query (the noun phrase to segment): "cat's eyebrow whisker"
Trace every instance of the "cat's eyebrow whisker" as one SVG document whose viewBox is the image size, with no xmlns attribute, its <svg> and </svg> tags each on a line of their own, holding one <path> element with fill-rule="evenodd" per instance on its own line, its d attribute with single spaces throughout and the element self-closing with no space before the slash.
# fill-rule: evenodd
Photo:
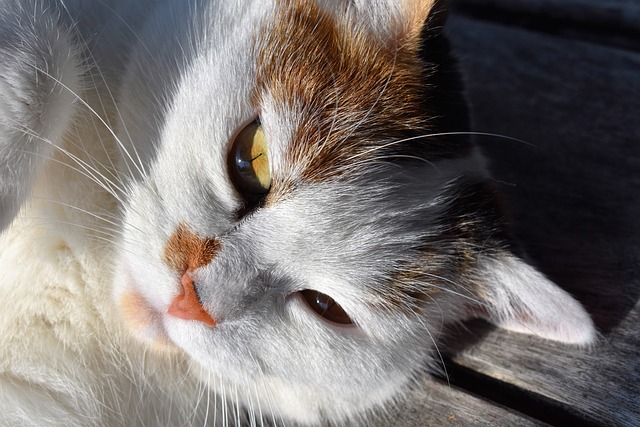
<svg viewBox="0 0 640 427">
<path fill-rule="evenodd" d="M 71 158 L 78 164 L 82 164 L 89 168 L 93 169 L 97 173 L 104 177 L 106 179 L 100 172 L 98 172 L 96 167 L 75 156 L 69 156 L 69 152 L 63 149 L 48 139 L 43 137 L 33 130 L 11 119 L 7 118 L 6 119 L 15 125 L 13 126 L 4 125 L 3 127 L 17 132 L 21 132 L 25 135 L 50 145 L 55 149 L 57 149 Z M 97 163 L 101 165 L 85 147 L 77 144 L 72 145 L 76 147 L 83 151 L 83 152 L 94 164 Z M 44 156 L 36 152 L 25 150 L 18 150 L 18 151 L 34 155 L 38 155 L 43 158 L 54 160 L 49 157 Z M 109 171 L 112 176 L 117 179 L 116 175 Z"/>
<path fill-rule="evenodd" d="M 98 68 L 99 75 L 115 108 L 115 111 L 119 119 L 119 121 L 122 125 L 122 129 L 131 144 L 135 156 L 143 172 L 144 172 L 143 176 L 146 176 L 146 171 L 142 160 L 126 125 L 119 107 L 104 75 L 100 69 Z M 149 58 L 158 66 L 156 56 L 152 55 L 145 42 L 140 38 L 136 32 L 121 15 L 102 0 L 97 0 L 100 4 L 112 13 L 125 27 L 140 44 L 147 53 Z M 94 63 L 97 63 L 91 51 L 89 53 Z M 101 106 L 102 102 L 100 98 Z"/>
<path fill-rule="evenodd" d="M 421 285 L 425 285 L 428 287 L 440 290 L 447 293 L 457 296 L 470 301 L 476 304 L 479 304 L 485 306 L 489 305 L 471 296 L 464 294 L 445 287 L 436 285 L 430 282 L 420 282 Z M 444 277 L 439 276 L 431 273 L 421 271 L 405 270 L 399 270 L 400 271 L 408 272 L 414 274 L 418 274 L 440 280 L 444 281 L 453 285 L 457 288 L 465 289 L 465 287 L 460 285 L 453 281 Z M 420 291 L 417 288 L 416 291 Z"/>
<path fill-rule="evenodd" d="M 486 132 L 464 131 L 453 131 L 449 132 L 443 132 L 420 135 L 399 139 L 377 146 L 372 147 L 365 150 L 361 151 L 346 159 L 348 162 L 357 158 L 365 156 L 376 151 L 380 151 L 392 146 L 415 140 L 447 136 L 483 136 L 508 140 L 520 143 L 531 147 L 536 148 L 536 145 L 521 139 L 504 135 Z"/>
<path fill-rule="evenodd" d="M 107 157 L 113 170 L 117 170 L 117 169 L 113 161 L 109 155 L 103 139 L 100 133 L 98 128 L 98 124 L 94 116 L 90 116 L 93 126 L 96 131 L 95 133 L 101 145 L 104 152 L 107 153 Z M 99 73 L 110 96 L 112 98 L 113 104 L 119 115 L 119 109 L 116 102 L 111 94 L 110 90 L 106 81 L 102 74 L 101 70 L 98 69 L 98 73 Z M 98 90 L 96 90 L 97 97 L 104 114 L 107 116 L 106 109 L 103 102 Z M 96 85 L 95 79 L 93 73 L 88 73 L 95 85 Z M 128 172 L 131 178 L 131 171 L 130 168 Z"/>
<path fill-rule="evenodd" d="M 335 109 L 336 113 L 332 115 L 332 121 L 328 132 L 324 142 L 321 146 L 326 146 L 329 142 L 332 134 L 335 128 L 337 121 L 338 114 L 337 113 L 339 109 L 340 94 L 338 89 L 337 79 L 332 67 L 330 70 L 334 87 L 335 97 Z"/>
<path fill-rule="evenodd" d="M 100 94 L 94 73 L 90 71 L 95 69 L 100 77 L 101 81 L 104 86 L 117 113 L 119 118 L 121 119 L 120 111 L 117 103 L 112 93 L 108 82 L 99 66 L 91 49 L 83 49 L 83 53 L 88 56 L 85 60 L 90 60 L 90 64 L 87 68 L 92 68 L 87 73 L 89 76 L 93 85 L 92 89 L 94 89 L 101 108 L 105 118 L 109 116 L 109 115 Z M 103 150 L 106 154 L 112 168 L 116 171 L 116 167 L 110 156 L 98 129 L 97 123 L 95 123 L 95 116 L 92 116 L 91 119 L 96 130 L 96 135 L 101 145 Z M 73 26 L 76 36 L 85 46 L 88 45 L 77 26 Z M 65 11 L 70 19 L 73 19 L 72 15 L 63 2 L 61 2 Z M 131 143 L 131 138 L 124 128 L 130 141 Z M 86 148 L 82 147 L 86 153 L 87 152 Z M 110 130 L 110 125 L 106 127 Z M 73 95 L 77 97 L 74 93 Z"/>
<path fill-rule="evenodd" d="M 432 167 L 437 170 L 439 169 L 436 164 L 422 157 L 413 155 L 391 154 L 385 155 L 375 157 L 371 160 L 376 161 L 381 161 L 389 159 L 401 159 L 416 160 L 424 163 Z"/>
<path fill-rule="evenodd" d="M 347 172 L 358 169 L 360 166 L 369 165 L 376 163 L 382 166 L 390 165 L 388 160 L 399 159 L 415 160 L 424 163 L 429 166 L 436 170 L 439 175 L 441 171 L 438 165 L 422 157 L 412 155 L 390 154 L 385 154 L 383 155 L 377 155 L 374 157 L 367 159 L 359 159 L 355 162 L 348 164 L 347 168 Z"/>
<path fill-rule="evenodd" d="M 437 285 L 429 281 L 421 281 L 417 284 L 412 286 L 412 290 L 416 292 L 421 293 L 420 287 L 426 286 L 427 287 L 436 289 L 465 299 L 477 304 L 484 306 L 488 306 L 489 305 L 470 295 L 466 295 L 449 288 Z M 452 280 L 445 277 L 424 271 L 415 270 L 400 268 L 396 268 L 395 271 L 421 275 L 425 277 L 439 280 L 450 284 L 459 289 L 465 289 L 467 288 Z M 396 282 L 399 281 L 396 279 L 390 279 Z"/>
<path fill-rule="evenodd" d="M 114 188 L 122 193 L 126 193 L 121 187 L 117 185 L 96 168 L 67 150 L 55 144 L 51 141 L 37 134 L 33 131 L 27 128 L 19 127 L 7 127 L 13 130 L 25 133 L 27 135 L 48 144 L 68 157 L 76 163 L 82 170 L 68 164 L 47 156 L 45 156 L 39 153 L 26 150 L 18 150 L 20 151 L 58 163 L 79 173 L 101 186 L 106 191 L 113 196 L 120 202 L 123 203 L 122 199 L 119 196 L 113 189 Z M 105 180 L 103 183 L 96 175 Z"/>
<path fill-rule="evenodd" d="M 116 199 L 119 203 L 124 204 L 124 202 L 121 197 L 111 186 L 112 184 L 120 193 L 125 193 L 124 190 L 114 184 L 106 177 L 98 171 L 94 171 L 102 178 L 107 182 L 103 182 L 90 171 L 93 167 L 89 165 L 85 165 L 81 159 L 75 158 L 75 156 L 63 150 L 61 152 L 68 156 L 73 160 L 81 167 L 86 170 L 82 170 L 78 168 L 56 159 L 44 156 L 39 153 L 30 152 L 22 150 L 20 151 L 31 154 L 38 157 L 44 158 L 48 160 L 62 165 L 80 174 L 94 182 Z"/>
<path fill-rule="evenodd" d="M 413 140 L 422 139 L 427 138 L 433 136 L 433 134 L 429 134 L 427 135 L 423 135 L 411 137 L 400 139 L 395 140 L 381 145 L 375 146 L 359 152 L 346 159 L 346 161 L 351 161 L 360 157 L 362 157 L 374 152 L 383 150 L 386 148 L 406 142 Z"/>
<path fill-rule="evenodd" d="M 105 127 L 108 132 L 114 139 L 127 157 L 135 167 L 140 175 L 145 176 L 143 171 L 135 161 L 120 139 L 118 137 L 114 131 L 98 113 L 80 96 L 58 79 L 46 71 L 34 66 L 35 70 L 50 78 L 59 85 L 66 90 L 72 95 L 100 121 Z M 125 161 L 131 177 L 134 176 L 129 166 L 128 162 Z"/>
<path fill-rule="evenodd" d="M 117 168 L 110 156 L 102 138 L 97 131 L 98 139 L 104 151 L 107 155 L 108 162 L 110 167 L 105 167 L 105 165 L 94 157 L 84 145 L 73 143 L 73 146 L 78 148 L 82 150 L 84 154 L 88 157 L 91 162 L 92 166 L 97 170 L 96 164 L 102 167 L 102 169 L 112 177 L 112 179 L 119 183 L 120 185 L 124 186 L 124 182 L 116 172 Z M 96 130 L 97 130 L 97 125 L 92 117 L 92 121 Z M 80 135 L 77 135 L 77 140 L 81 140 Z M 76 130 L 78 134 L 79 132 Z"/>
<path fill-rule="evenodd" d="M 53 199 L 37 196 L 31 196 L 29 197 L 36 199 L 45 201 L 57 204 L 72 209 L 77 210 L 94 218 L 112 225 L 117 228 L 120 228 L 120 224 L 113 221 L 107 219 L 99 214 L 95 213 L 79 207 Z"/>
<path fill-rule="evenodd" d="M 137 164 L 124 146 L 119 140 L 117 141 L 121 148 L 127 156 L 133 162 L 141 176 L 148 176 L 143 162 L 126 125 L 120 109 L 110 88 L 101 70 L 97 69 L 100 77 L 104 83 L 107 93 L 114 107 L 119 120 L 119 123 L 122 124 L 122 129 L 130 143 Z M 106 110 L 103 104 L 102 99 L 98 92 L 98 98 L 106 116 Z M 130 169 L 127 163 L 128 172 L 130 177 L 133 177 Z M 102 143 L 102 138 L 100 138 L 100 139 Z M 115 170 L 115 165 L 113 165 L 113 166 Z"/>
<path fill-rule="evenodd" d="M 53 220 L 49 219 L 46 221 L 58 224 L 67 225 L 98 233 L 112 238 L 119 238 L 119 231 L 112 228 L 95 226 L 97 227 L 88 226 L 68 221 L 60 220 Z M 41 218 L 33 216 L 25 216 L 26 219 L 40 220 Z M 117 243 L 114 239 L 113 243 Z"/>
<path fill-rule="evenodd" d="M 105 145 L 104 141 L 100 132 L 94 116 L 91 116 L 90 118 L 94 128 L 96 130 L 95 134 L 108 160 L 112 170 L 117 170 L 116 166 L 113 161 Z M 116 103 L 111 94 L 108 83 L 99 67 L 98 67 L 92 52 L 89 50 L 90 57 L 101 78 L 104 85 L 108 90 L 116 110 L 119 111 Z M 99 92 L 96 88 L 95 92 L 105 117 L 109 117 Z M 94 87 L 98 88 L 93 72 L 88 72 Z M 85 153 L 90 154 L 84 145 L 81 147 Z M 82 139 L 78 136 L 77 140 L 82 142 Z M 119 179 L 116 175 L 112 173 L 115 179 Z M 78 30 L 77 32 L 79 37 L 81 37 Z M 74 145 L 79 146 L 79 143 Z M 76 132 L 80 133 L 77 129 Z"/>
</svg>

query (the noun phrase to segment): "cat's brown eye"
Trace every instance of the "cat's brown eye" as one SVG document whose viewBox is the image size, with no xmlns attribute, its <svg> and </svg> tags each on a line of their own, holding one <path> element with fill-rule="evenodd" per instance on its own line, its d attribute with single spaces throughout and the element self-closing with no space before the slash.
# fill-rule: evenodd
<svg viewBox="0 0 640 427">
<path fill-rule="evenodd" d="M 271 184 L 271 175 L 267 143 L 265 135 L 260 123 L 257 119 L 245 127 L 238 135 L 232 145 L 228 160 L 229 173 L 233 183 L 237 190 L 246 198 L 250 201 L 254 201 L 263 197 L 269 191 Z"/>
<path fill-rule="evenodd" d="M 340 305 L 339 305 L 329 296 L 319 292 L 311 290 L 302 290 L 301 294 L 308 306 L 322 317 L 332 322 L 339 324 L 347 325 L 354 324 L 350 318 Z"/>
</svg>

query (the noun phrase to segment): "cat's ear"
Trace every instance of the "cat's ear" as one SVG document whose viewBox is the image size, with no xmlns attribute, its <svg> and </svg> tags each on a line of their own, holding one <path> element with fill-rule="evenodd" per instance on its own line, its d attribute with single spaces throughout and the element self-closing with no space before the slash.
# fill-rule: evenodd
<svg viewBox="0 0 640 427">
<path fill-rule="evenodd" d="M 511 253 L 501 252 L 490 256 L 480 256 L 477 274 L 479 284 L 477 295 L 483 306 L 469 307 L 469 315 L 476 317 L 481 317 L 503 328 L 522 333 L 532 334 L 548 339 L 572 344 L 585 345 L 595 342 L 596 332 L 592 320 L 580 303 L 533 267 Z"/>
<path fill-rule="evenodd" d="M 446 20 L 446 1 L 442 0 L 355 0 L 354 4 L 362 20 L 367 21 L 373 32 L 377 33 L 381 38 L 396 47 L 403 47 L 418 46 L 425 30 L 429 32 L 439 32 Z"/>
</svg>

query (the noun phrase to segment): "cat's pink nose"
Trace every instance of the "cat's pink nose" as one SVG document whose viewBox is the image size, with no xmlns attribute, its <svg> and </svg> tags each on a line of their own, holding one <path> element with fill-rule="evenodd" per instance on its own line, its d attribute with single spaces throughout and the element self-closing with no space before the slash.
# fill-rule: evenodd
<svg viewBox="0 0 640 427">
<path fill-rule="evenodd" d="M 185 272 L 181 281 L 182 289 L 180 294 L 176 296 L 169 306 L 167 313 L 174 317 L 186 320 L 197 320 L 211 327 L 215 327 L 217 323 L 207 311 L 203 307 L 199 300 L 191 277 L 188 272 Z"/>
</svg>

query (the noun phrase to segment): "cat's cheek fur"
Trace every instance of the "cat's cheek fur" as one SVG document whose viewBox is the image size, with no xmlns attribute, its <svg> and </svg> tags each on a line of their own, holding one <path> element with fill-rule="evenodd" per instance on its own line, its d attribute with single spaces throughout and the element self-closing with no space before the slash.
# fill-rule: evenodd
<svg viewBox="0 0 640 427">
<path fill-rule="evenodd" d="M 382 404 L 395 396 L 408 383 L 424 356 L 424 342 L 415 342 L 405 336 L 406 331 L 396 335 L 397 342 L 376 342 L 355 331 L 353 336 L 343 336 L 308 313 L 302 306 L 290 307 L 292 322 L 286 325 L 261 321 L 253 325 L 254 332 L 249 332 L 242 326 L 230 325 L 230 329 L 207 329 L 201 325 L 189 325 L 184 322 L 172 320 L 167 322 L 168 330 L 180 347 L 188 348 L 191 356 L 203 369 L 193 371 L 201 373 L 203 380 L 223 395 L 239 390 L 238 397 L 244 406 L 268 408 L 286 419 L 307 424 L 318 423 L 326 419 L 347 420 L 378 404 Z M 225 335 L 242 335 L 245 339 L 242 346 L 231 344 Z M 302 360 L 305 366 L 303 370 L 289 368 Z M 392 331 L 386 330 L 385 335 L 390 336 Z"/>
</svg>

